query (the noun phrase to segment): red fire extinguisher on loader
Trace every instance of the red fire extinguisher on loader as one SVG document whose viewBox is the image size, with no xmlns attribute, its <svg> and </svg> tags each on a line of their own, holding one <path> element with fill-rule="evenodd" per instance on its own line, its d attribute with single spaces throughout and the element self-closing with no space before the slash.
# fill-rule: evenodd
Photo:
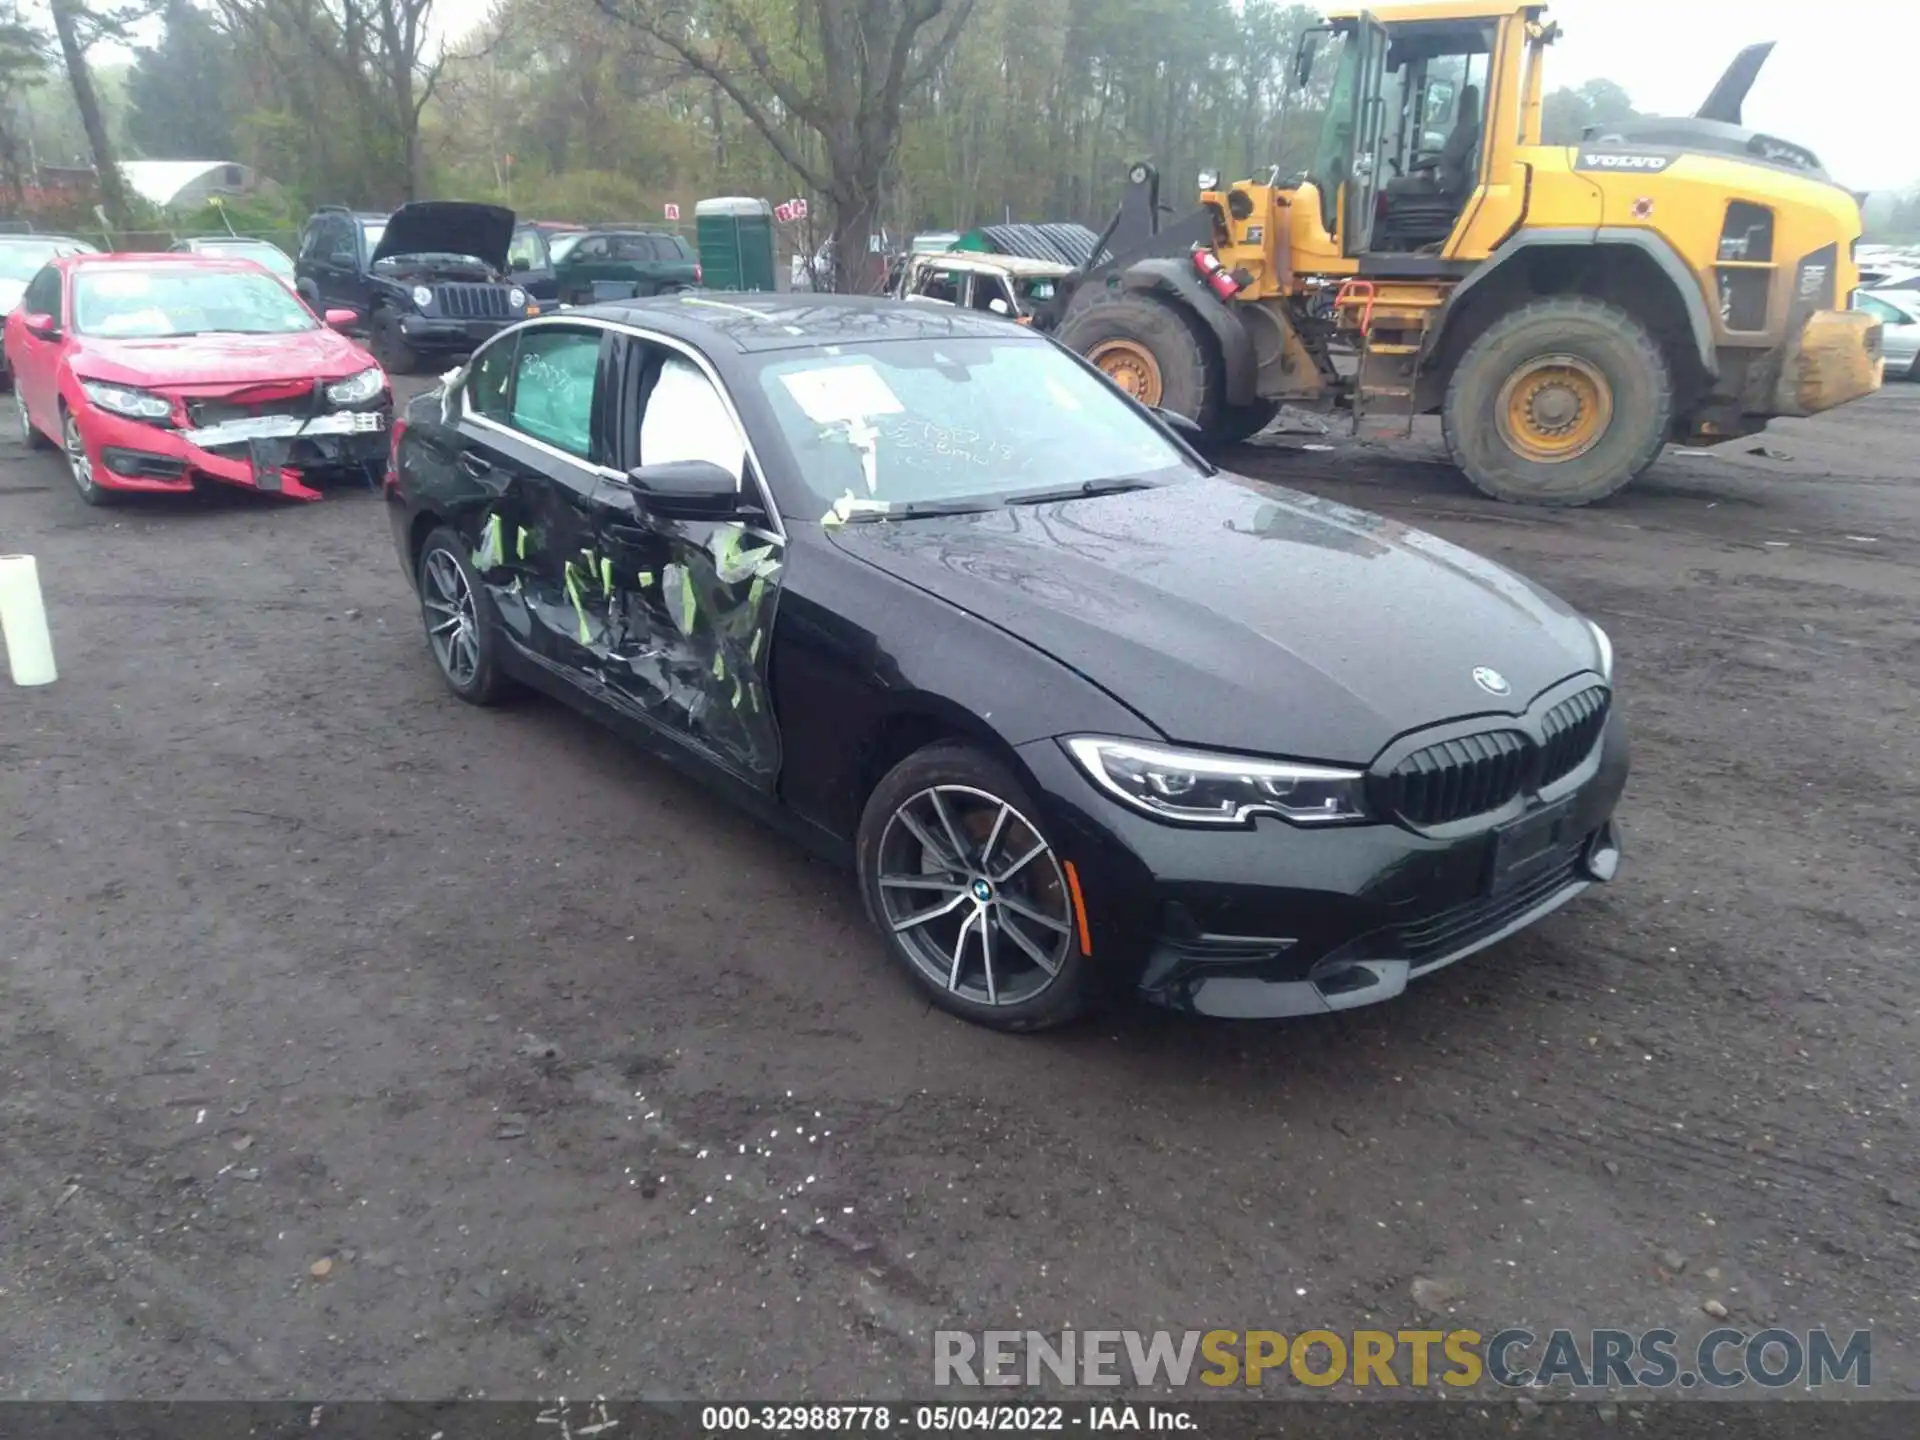
<svg viewBox="0 0 1920 1440">
<path fill-rule="evenodd" d="M 1192 262 L 1199 275 L 1216 296 L 1223 300 L 1229 300 L 1239 293 L 1241 286 L 1221 262 L 1214 251 L 1204 246 L 1196 246 L 1192 253 Z"/>
</svg>

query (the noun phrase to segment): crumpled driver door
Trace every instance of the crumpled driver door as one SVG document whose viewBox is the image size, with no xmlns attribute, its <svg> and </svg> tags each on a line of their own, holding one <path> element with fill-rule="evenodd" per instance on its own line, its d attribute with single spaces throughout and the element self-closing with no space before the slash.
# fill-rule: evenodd
<svg viewBox="0 0 1920 1440">
<path fill-rule="evenodd" d="M 628 337 L 611 377 L 622 398 L 612 409 L 622 466 L 708 459 L 743 479 L 738 517 L 721 522 L 660 519 L 645 512 L 633 488 L 622 480 L 604 479 L 596 497 L 598 546 L 610 565 L 610 644 L 603 663 L 608 689 L 628 712 L 670 731 L 753 785 L 771 789 L 780 768 L 780 743 L 768 689 L 772 634 L 785 557 L 784 540 L 749 469 L 745 441 L 729 407 L 704 369 L 677 351 Z"/>
</svg>

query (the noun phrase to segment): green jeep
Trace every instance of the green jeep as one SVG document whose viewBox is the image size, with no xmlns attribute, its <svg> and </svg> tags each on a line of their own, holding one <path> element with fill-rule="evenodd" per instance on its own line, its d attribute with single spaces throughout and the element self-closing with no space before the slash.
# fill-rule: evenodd
<svg viewBox="0 0 1920 1440">
<path fill-rule="evenodd" d="M 573 241 L 553 262 L 560 304 L 580 305 L 600 300 L 649 296 L 692 288 L 702 283 L 702 270 L 694 252 L 685 240 L 674 234 L 639 230 L 591 230 Z"/>
</svg>

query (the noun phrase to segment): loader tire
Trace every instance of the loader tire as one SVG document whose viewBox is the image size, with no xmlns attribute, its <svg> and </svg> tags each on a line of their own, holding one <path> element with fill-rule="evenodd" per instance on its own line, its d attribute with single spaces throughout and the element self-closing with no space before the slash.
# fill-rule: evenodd
<svg viewBox="0 0 1920 1440">
<path fill-rule="evenodd" d="M 1136 291 L 1104 291 L 1067 316 L 1056 337 L 1098 366 L 1113 382 L 1143 404 L 1173 411 L 1191 418 L 1211 438 L 1219 427 L 1224 409 L 1224 364 L 1195 321 L 1183 314 L 1177 302 Z"/>
<path fill-rule="evenodd" d="M 1589 298 L 1557 297 L 1536 300 L 1498 319 L 1469 347 L 1450 379 L 1443 409 L 1443 431 L 1453 460 L 1478 490 L 1509 503 L 1562 507 L 1584 506 L 1615 493 L 1655 462 L 1668 436 L 1674 403 L 1671 370 L 1659 345 L 1637 318 L 1614 306 Z"/>
<path fill-rule="evenodd" d="M 1238 445 L 1263 432 L 1278 417 L 1280 402 L 1262 400 L 1243 406 L 1223 406 L 1216 426 L 1208 432 L 1209 444 L 1216 446 Z"/>
</svg>

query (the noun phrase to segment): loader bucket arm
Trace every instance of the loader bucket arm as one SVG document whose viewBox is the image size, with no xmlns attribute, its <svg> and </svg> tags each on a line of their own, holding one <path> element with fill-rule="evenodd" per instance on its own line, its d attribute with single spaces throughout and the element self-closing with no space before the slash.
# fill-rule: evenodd
<svg viewBox="0 0 1920 1440">
<path fill-rule="evenodd" d="M 1744 125 L 1742 114 L 1744 102 L 1755 80 L 1776 44 L 1770 41 L 1748 46 L 1740 51 L 1723 74 L 1695 117 L 1735 125 Z"/>
</svg>

